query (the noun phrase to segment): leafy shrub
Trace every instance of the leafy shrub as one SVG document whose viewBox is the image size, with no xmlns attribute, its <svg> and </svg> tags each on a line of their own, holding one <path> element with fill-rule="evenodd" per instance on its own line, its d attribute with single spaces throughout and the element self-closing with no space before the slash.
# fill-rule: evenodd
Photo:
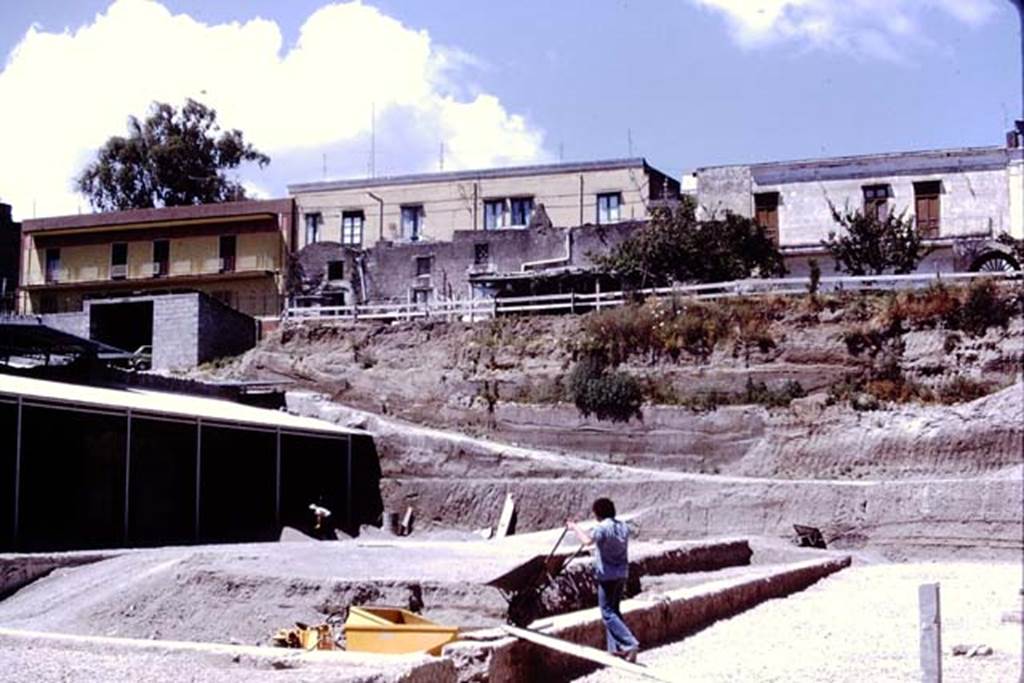
<svg viewBox="0 0 1024 683">
<path fill-rule="evenodd" d="M 643 399 L 643 395 L 640 383 L 633 377 L 623 372 L 609 371 L 604 360 L 597 355 L 587 354 L 578 360 L 568 379 L 568 389 L 575 405 L 585 418 L 592 414 L 599 420 L 608 420 L 616 422 L 625 422 L 633 417 L 642 418 L 640 409 Z"/>
<path fill-rule="evenodd" d="M 911 273 L 927 253 L 923 247 L 921 238 L 916 229 L 913 219 L 907 216 L 905 211 L 899 214 L 887 213 L 883 220 L 872 213 L 846 207 L 841 212 L 830 201 L 829 205 L 833 219 L 840 229 L 838 233 L 830 232 L 827 240 L 822 242 L 835 260 L 836 269 L 854 275 L 882 274 L 891 269 L 895 273 Z"/>
<path fill-rule="evenodd" d="M 960 305 L 959 299 L 951 289 L 940 283 L 921 291 L 907 291 L 893 295 L 889 300 L 884 316 L 887 325 L 906 324 L 912 329 L 932 329 L 955 314 Z"/>
<path fill-rule="evenodd" d="M 962 303 L 946 317 L 946 323 L 949 328 L 963 331 L 973 336 L 983 336 L 989 327 L 997 327 L 1006 328 L 1014 312 L 1014 305 L 1011 299 L 1003 297 L 994 283 L 988 277 L 972 282 Z"/>
<path fill-rule="evenodd" d="M 757 404 L 769 407 L 788 407 L 795 398 L 802 398 L 806 396 L 806 392 L 800 383 L 792 380 L 787 380 L 780 386 L 776 388 L 770 388 L 763 382 L 756 382 L 748 378 L 746 390 L 746 403 L 751 404 Z"/>
</svg>

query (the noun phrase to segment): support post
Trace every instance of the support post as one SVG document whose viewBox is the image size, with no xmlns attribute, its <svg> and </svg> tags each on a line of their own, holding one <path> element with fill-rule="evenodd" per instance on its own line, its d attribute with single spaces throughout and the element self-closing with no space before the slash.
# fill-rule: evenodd
<svg viewBox="0 0 1024 683">
<path fill-rule="evenodd" d="M 202 433 L 202 419 L 197 417 L 196 424 L 196 441 L 195 464 L 195 498 L 194 521 L 194 540 L 198 543 L 200 539 L 200 499 L 201 465 Z"/>
<path fill-rule="evenodd" d="M 123 518 L 123 544 L 128 547 L 129 541 L 130 494 L 131 469 L 132 427 L 132 412 L 130 408 L 126 410 L 126 436 L 125 459 L 124 499 Z"/>
<path fill-rule="evenodd" d="M 596 310 L 599 311 L 601 310 L 601 287 L 600 278 L 596 278 L 595 291 L 596 295 L 595 302 Z"/>
<path fill-rule="evenodd" d="M 280 532 L 281 526 L 281 468 L 282 462 L 281 457 L 282 453 L 281 442 L 282 444 L 281 433 L 281 429 L 279 426 L 276 431 L 276 450 L 275 473 L 275 525 Z"/>
<path fill-rule="evenodd" d="M 15 460 L 14 477 L 14 501 L 12 539 L 12 545 L 14 550 L 18 549 L 20 517 L 20 482 L 22 442 L 23 398 L 19 395 L 17 401 L 17 415 L 16 438 Z"/>
<path fill-rule="evenodd" d="M 941 638 L 940 597 L 939 583 L 933 584 L 923 584 L 919 586 L 920 659 L 921 665 L 922 683 L 941 683 L 942 679 L 941 659 L 942 655 Z"/>
<path fill-rule="evenodd" d="M 353 469 L 352 436 L 350 433 L 347 437 L 347 467 L 346 480 L 346 525 L 352 533 L 358 533 L 358 529 L 354 528 L 353 520 L 352 481 Z"/>
</svg>

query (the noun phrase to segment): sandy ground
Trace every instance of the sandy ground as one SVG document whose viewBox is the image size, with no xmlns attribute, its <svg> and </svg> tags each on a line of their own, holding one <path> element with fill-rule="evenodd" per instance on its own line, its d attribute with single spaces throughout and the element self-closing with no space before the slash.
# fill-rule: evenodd
<svg viewBox="0 0 1024 683">
<path fill-rule="evenodd" d="M 1004 614 L 1021 608 L 1022 574 L 1020 564 L 933 563 L 922 564 L 854 566 L 788 598 L 770 601 L 733 618 L 718 623 L 682 641 L 642 652 L 639 661 L 668 675 L 680 676 L 687 681 L 814 681 L 861 683 L 865 681 L 920 681 L 917 588 L 921 583 L 940 582 L 941 598 L 944 682 L 1016 682 L 1022 673 L 1022 631 L 1020 622 L 1003 621 Z M 971 658 L 951 655 L 953 644 L 986 644 L 995 650 L 992 656 Z M 593 682 L 622 680 L 620 675 L 603 670 L 580 680 Z"/>
</svg>

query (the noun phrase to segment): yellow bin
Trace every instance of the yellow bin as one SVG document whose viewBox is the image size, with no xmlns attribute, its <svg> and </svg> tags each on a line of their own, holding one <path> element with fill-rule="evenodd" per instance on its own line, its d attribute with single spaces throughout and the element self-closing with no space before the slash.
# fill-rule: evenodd
<svg viewBox="0 0 1024 683">
<path fill-rule="evenodd" d="M 372 606 L 350 607 L 345 624 L 347 650 L 388 654 L 398 654 L 424 652 L 434 655 L 440 655 L 442 646 L 458 638 L 458 628 L 440 625 L 404 609 L 394 607 Z"/>
</svg>

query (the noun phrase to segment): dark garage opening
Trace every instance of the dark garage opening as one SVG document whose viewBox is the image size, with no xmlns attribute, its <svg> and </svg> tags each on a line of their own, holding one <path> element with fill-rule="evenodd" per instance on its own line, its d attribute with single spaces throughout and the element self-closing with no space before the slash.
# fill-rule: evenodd
<svg viewBox="0 0 1024 683">
<path fill-rule="evenodd" d="M 153 301 L 140 301 L 138 302 L 106 303 L 101 304 L 95 303 L 90 306 L 90 338 L 126 351 L 135 351 L 143 346 L 151 346 L 153 335 Z"/>
</svg>

